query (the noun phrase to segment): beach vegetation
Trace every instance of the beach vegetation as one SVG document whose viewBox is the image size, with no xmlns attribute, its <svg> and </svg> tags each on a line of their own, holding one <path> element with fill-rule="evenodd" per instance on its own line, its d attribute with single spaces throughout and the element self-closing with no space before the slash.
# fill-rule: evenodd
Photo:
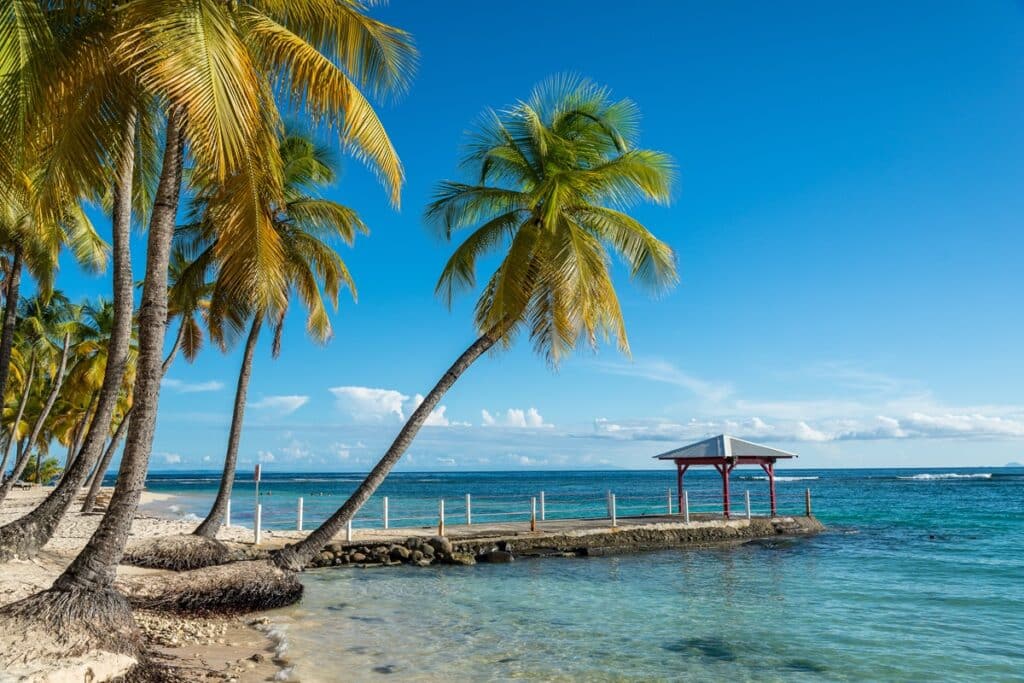
<svg viewBox="0 0 1024 683">
<path fill-rule="evenodd" d="M 21 481 L 39 484 L 48 484 L 62 472 L 64 468 L 61 467 L 57 458 L 53 457 L 47 457 L 40 462 L 38 459 L 34 460 L 30 460 L 22 474 Z"/>
<path fill-rule="evenodd" d="M 142 293 L 137 315 L 138 351 L 128 424 L 114 493 L 95 533 L 50 589 L 0 608 L 0 632 L 20 637 L 3 645 L 3 664 L 53 650 L 69 657 L 96 648 L 138 656 L 141 642 L 127 601 L 112 587 L 116 566 L 123 553 L 148 468 L 163 370 L 171 242 L 184 187 L 218 188 L 209 205 L 216 208 L 218 280 L 232 300 L 248 299 L 251 309 L 278 315 L 286 308 L 289 288 L 286 250 L 268 209 L 284 200 L 278 143 L 282 110 L 290 110 L 337 134 L 341 143 L 378 175 L 394 206 L 398 204 L 404 174 L 397 155 L 368 97 L 399 93 L 407 83 L 417 56 L 407 33 L 368 17 L 363 1 L 296 0 L 287 4 L 257 1 L 173 0 L 55 5 L 15 0 L 0 10 L 0 129 L 7 143 L 0 152 L 0 187 L 5 194 L 15 176 L 38 163 L 45 170 L 42 197 L 71 200 L 106 199 L 112 217 L 115 324 L 124 353 L 111 348 L 100 397 L 75 466 L 88 474 L 99 457 L 118 404 L 131 315 L 131 268 L 125 235 L 133 219 L 133 204 L 142 204 L 134 217 L 148 226 Z M 188 182 L 184 176 L 186 154 L 191 162 Z M 40 199 L 37 206 L 60 206 Z M 64 361 L 71 340 L 65 336 Z"/>
</svg>

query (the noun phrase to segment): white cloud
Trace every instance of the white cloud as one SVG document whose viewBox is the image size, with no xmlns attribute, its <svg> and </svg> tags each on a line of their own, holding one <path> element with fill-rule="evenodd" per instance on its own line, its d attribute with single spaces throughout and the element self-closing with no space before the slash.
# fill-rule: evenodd
<svg viewBox="0 0 1024 683">
<path fill-rule="evenodd" d="M 513 465 L 525 467 L 540 466 L 547 464 L 545 460 L 538 459 L 523 455 L 511 453 L 505 457 Z"/>
<path fill-rule="evenodd" d="M 275 461 L 275 457 L 273 453 L 269 451 L 261 450 L 257 452 L 257 460 L 261 463 L 267 463 Z"/>
<path fill-rule="evenodd" d="M 161 381 L 161 385 L 173 389 L 179 393 L 191 393 L 210 392 L 222 390 L 224 386 L 223 382 L 214 380 L 203 382 L 192 383 L 172 378 L 165 378 Z"/>
<path fill-rule="evenodd" d="M 309 458 L 312 454 L 307 444 L 295 439 L 291 439 L 288 444 L 279 449 L 281 454 L 292 460 L 299 460 Z"/>
<path fill-rule="evenodd" d="M 310 400 L 310 396 L 300 395 L 275 395 L 264 397 L 252 403 L 251 407 L 255 409 L 269 409 L 281 415 L 288 415 L 294 412 L 304 405 Z"/>
<path fill-rule="evenodd" d="M 535 406 L 528 409 L 510 408 L 502 415 L 495 416 L 486 409 L 481 410 L 482 426 L 489 427 L 524 428 L 538 429 L 552 427 L 551 423 L 546 423 Z"/>
<path fill-rule="evenodd" d="M 829 442 L 892 439 L 954 439 L 1024 438 L 1024 412 L 1000 415 L 976 413 L 928 413 L 916 412 L 899 416 L 834 416 L 808 420 L 792 420 L 787 409 L 784 417 L 767 421 L 758 417 L 746 418 L 718 418 L 677 422 L 669 420 L 649 419 L 612 421 L 604 418 L 595 419 L 593 434 L 587 435 L 620 440 L 665 441 L 673 442 L 707 437 L 721 433 L 727 433 L 742 438 L 772 442 Z"/>
<path fill-rule="evenodd" d="M 161 455 L 166 465 L 167 464 L 179 464 L 182 462 L 182 458 L 180 454 L 176 453 L 162 453 Z"/>
<path fill-rule="evenodd" d="M 388 389 L 353 386 L 341 386 L 328 389 L 335 397 L 338 409 L 356 422 L 369 422 L 400 421 L 406 419 L 403 407 L 410 397 L 392 389 Z"/>
<path fill-rule="evenodd" d="M 450 420 L 445 416 L 446 406 L 442 406 L 432 411 L 424 422 L 424 426 L 441 426 L 445 427 L 450 426 Z"/>
<path fill-rule="evenodd" d="M 375 388 L 351 386 L 345 386 L 328 389 L 336 398 L 337 408 L 356 423 L 389 423 L 403 421 L 423 402 L 424 397 L 418 393 L 411 397 L 393 389 Z M 468 423 L 450 420 L 446 413 L 446 406 L 442 405 L 432 410 L 423 425 L 435 427 L 469 426 Z"/>
<path fill-rule="evenodd" d="M 469 423 L 463 422 L 451 421 L 446 415 L 446 406 L 442 405 L 430 412 L 424 423 L 425 426 L 438 426 L 442 427 L 457 426 L 469 426 Z M 424 399 L 422 395 L 416 394 L 411 401 L 410 411 L 417 409 Z"/>
<path fill-rule="evenodd" d="M 824 362 L 780 376 L 798 380 L 793 389 L 784 388 L 776 391 L 807 391 L 807 383 L 825 395 L 783 400 L 739 397 L 730 383 L 711 382 L 694 377 L 663 361 L 649 360 L 628 364 L 597 364 L 601 371 L 675 385 L 686 389 L 697 399 L 685 408 L 694 417 L 686 420 L 672 417 L 622 420 L 596 419 L 592 436 L 623 440 L 676 441 L 726 433 L 755 440 L 826 443 L 844 441 L 892 439 L 967 439 L 1024 438 L 1024 407 L 1007 405 L 966 407 L 945 405 L 935 400 L 918 382 L 888 376 L 853 362 Z M 679 406 L 666 406 L 667 413 L 681 412 Z"/>
</svg>

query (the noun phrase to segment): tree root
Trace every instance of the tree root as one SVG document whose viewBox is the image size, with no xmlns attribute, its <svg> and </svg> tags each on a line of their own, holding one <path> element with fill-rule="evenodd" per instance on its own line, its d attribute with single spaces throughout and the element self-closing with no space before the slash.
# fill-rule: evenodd
<svg viewBox="0 0 1024 683">
<path fill-rule="evenodd" d="M 244 544 L 215 540 L 196 535 L 189 534 L 157 537 L 130 543 L 121 562 L 134 566 L 182 571 L 225 564 L 239 561 L 257 559 L 262 552 Z"/>
<path fill-rule="evenodd" d="M 228 564 L 168 574 L 121 579 L 117 583 L 118 589 L 124 592 L 133 607 L 144 609 L 198 615 L 247 613 L 291 605 L 301 599 L 303 588 L 295 573 L 282 570 L 265 561 L 241 561 Z"/>
<path fill-rule="evenodd" d="M 57 589 L 52 588 L 0 608 L 0 671 L 30 678 L 54 664 L 73 675 L 90 669 L 98 679 L 115 676 L 137 663 L 142 656 L 143 642 L 126 598 L 113 590 Z M 104 672 L 100 677 L 98 667 Z"/>
</svg>

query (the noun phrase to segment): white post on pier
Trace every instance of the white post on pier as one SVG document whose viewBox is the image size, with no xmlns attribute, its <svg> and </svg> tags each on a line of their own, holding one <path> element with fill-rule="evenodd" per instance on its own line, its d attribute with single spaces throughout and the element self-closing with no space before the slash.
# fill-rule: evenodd
<svg viewBox="0 0 1024 683">
<path fill-rule="evenodd" d="M 612 493 L 610 497 L 611 519 L 613 528 L 617 527 L 616 495 Z"/>
<path fill-rule="evenodd" d="M 257 463 L 254 469 L 255 497 L 256 516 L 254 528 L 255 540 L 256 545 L 260 544 L 261 532 L 261 513 L 262 507 L 260 503 L 259 490 L 259 486 L 261 478 L 261 465 Z"/>
<path fill-rule="evenodd" d="M 667 511 L 668 515 L 672 515 L 673 506 L 672 501 L 673 498 L 670 486 L 667 490 Z"/>
<path fill-rule="evenodd" d="M 261 541 L 262 512 L 262 505 L 257 503 L 256 508 L 254 531 L 254 539 L 255 545 L 259 545 Z"/>
<path fill-rule="evenodd" d="M 230 497 L 226 504 L 225 523 L 225 527 L 231 527 L 231 502 Z"/>
<path fill-rule="evenodd" d="M 389 499 L 386 495 L 383 498 L 383 525 L 384 529 L 389 529 Z"/>
<path fill-rule="evenodd" d="M 684 522 L 689 525 L 690 521 L 690 514 L 688 498 L 688 491 L 684 489 L 683 493 L 683 497 L 682 501 L 683 507 Z"/>
<path fill-rule="evenodd" d="M 546 516 L 545 491 L 541 491 L 539 496 L 540 506 L 540 520 L 545 522 Z"/>
<path fill-rule="evenodd" d="M 303 528 L 303 504 L 303 497 L 298 497 L 297 520 L 297 530 L 302 532 Z"/>
<path fill-rule="evenodd" d="M 536 531 L 537 529 L 536 525 L 537 519 L 537 498 L 532 496 L 531 501 L 531 512 L 530 531 Z"/>
<path fill-rule="evenodd" d="M 346 525 L 346 541 L 351 541 L 353 536 L 352 521 L 353 520 L 349 519 Z"/>
<path fill-rule="evenodd" d="M 466 523 L 468 527 L 472 524 L 471 501 L 471 494 L 467 493 L 465 496 L 465 507 Z"/>
<path fill-rule="evenodd" d="M 445 528 L 445 503 L 443 497 L 439 502 L 439 515 L 438 536 L 444 536 Z"/>
<path fill-rule="evenodd" d="M 746 516 L 749 521 L 752 518 L 751 507 L 750 491 L 746 489 L 745 494 Z"/>
</svg>

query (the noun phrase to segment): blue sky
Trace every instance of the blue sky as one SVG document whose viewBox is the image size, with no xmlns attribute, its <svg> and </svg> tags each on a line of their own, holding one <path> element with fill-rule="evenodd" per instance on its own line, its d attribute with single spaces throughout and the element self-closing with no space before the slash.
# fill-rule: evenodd
<svg viewBox="0 0 1024 683">
<path fill-rule="evenodd" d="M 360 470 L 375 462 L 416 400 L 473 338 L 469 299 L 448 312 L 431 293 L 450 248 L 424 230 L 420 215 L 436 181 L 454 176 L 463 135 L 485 108 L 511 104 L 552 73 L 578 72 L 637 102 L 643 113 L 641 143 L 674 156 L 681 176 L 671 207 L 640 207 L 635 214 L 676 249 L 682 283 L 658 301 L 620 281 L 634 358 L 624 359 L 612 348 L 580 352 L 554 373 L 524 345 L 478 362 L 456 386 L 401 466 L 408 469 L 651 467 L 650 455 L 722 430 L 796 451 L 805 467 L 996 465 L 1024 458 L 1022 272 L 1024 188 L 1024 11 L 1017 3 L 692 2 L 598 3 L 582 0 L 542 3 L 418 2 L 394 0 L 375 15 L 413 32 L 422 56 L 409 94 L 379 108 L 409 175 L 401 212 L 390 209 L 384 192 L 356 161 L 345 159 L 343 176 L 330 195 L 358 209 L 373 231 L 344 255 L 360 286 L 358 305 L 346 300 L 334 319 L 336 337 L 322 349 L 305 339 L 300 313 L 292 312 L 281 358 L 271 361 L 268 340 L 258 349 L 240 461 L 280 470 Z M 239 354 L 207 351 L 192 367 L 179 360 L 164 387 L 152 468 L 217 468 L 224 449 Z M 110 291 L 108 279 L 87 278 L 67 264 L 60 283 L 73 297 Z"/>
</svg>

